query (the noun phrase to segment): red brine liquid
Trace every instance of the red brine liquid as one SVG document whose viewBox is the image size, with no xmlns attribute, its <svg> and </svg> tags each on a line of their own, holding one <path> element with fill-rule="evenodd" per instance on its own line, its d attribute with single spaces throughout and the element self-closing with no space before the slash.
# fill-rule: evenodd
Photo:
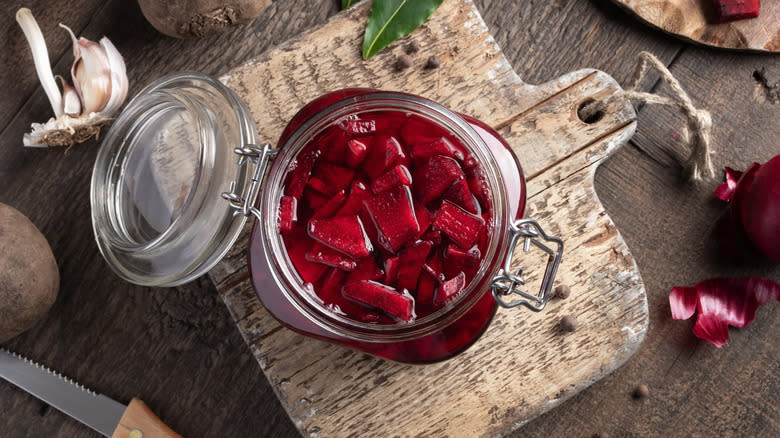
<svg viewBox="0 0 780 438">
<path fill-rule="evenodd" d="M 476 276 L 494 233 L 506 230 L 493 230 L 494 198 L 487 183 L 484 169 L 471 151 L 447 129 L 420 115 L 393 109 L 352 114 L 324 128 L 288 163 L 282 194 L 278 202 L 278 226 L 289 259 L 316 302 L 333 314 L 362 326 L 407 326 L 459 304 L 460 297 Z M 416 338 L 404 338 L 396 342 L 364 342 L 336 336 L 311 328 L 309 322 L 264 293 L 261 298 L 279 320 L 291 328 L 395 361 L 422 363 L 445 359 L 468 347 L 487 328 L 497 305 L 487 288 L 468 311 L 440 329 Z M 490 128 L 476 120 L 463 117 L 486 143 L 499 166 L 509 200 L 511 218 L 523 216 L 525 193 L 519 166 L 503 140 Z M 365 90 L 344 90 L 317 100 L 291 121 L 280 143 L 309 116 L 334 101 Z"/>
</svg>

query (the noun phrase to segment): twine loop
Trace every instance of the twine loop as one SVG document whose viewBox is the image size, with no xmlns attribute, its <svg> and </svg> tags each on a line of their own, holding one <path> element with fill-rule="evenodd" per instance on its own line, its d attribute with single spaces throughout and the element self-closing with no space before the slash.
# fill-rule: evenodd
<svg viewBox="0 0 780 438">
<path fill-rule="evenodd" d="M 710 144 L 712 121 L 709 111 L 696 108 L 688 95 L 683 89 L 678 81 L 667 68 L 653 55 L 647 52 L 641 52 L 633 75 L 627 86 L 621 91 L 608 97 L 590 102 L 580 110 L 580 116 L 585 120 L 605 110 L 608 105 L 627 99 L 633 101 L 650 104 L 658 104 L 673 107 L 686 119 L 686 125 L 682 137 L 690 153 L 690 157 L 683 162 L 688 177 L 698 182 L 703 178 L 705 171 L 710 177 L 715 175 L 711 160 Z M 636 91 L 636 87 L 646 75 L 649 69 L 655 70 L 669 88 L 671 96 L 667 97 L 652 93 Z"/>
</svg>

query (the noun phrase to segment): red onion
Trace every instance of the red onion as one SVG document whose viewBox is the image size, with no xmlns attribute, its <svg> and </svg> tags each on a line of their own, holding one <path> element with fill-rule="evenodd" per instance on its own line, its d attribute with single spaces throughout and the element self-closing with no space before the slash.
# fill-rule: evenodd
<svg viewBox="0 0 780 438">
<path fill-rule="evenodd" d="M 739 209 L 741 220 L 747 234 L 754 246 L 758 249 L 768 258 L 776 263 L 780 263 L 780 155 L 777 155 L 757 170 L 752 179 L 752 183 L 745 192 L 740 202 Z"/>
<path fill-rule="evenodd" d="M 726 168 L 726 181 L 716 189 L 715 195 L 721 199 L 732 202 L 729 209 L 720 220 L 717 229 L 720 235 L 724 255 L 739 258 L 734 249 L 744 247 L 740 243 L 741 236 L 745 236 L 755 249 L 775 263 L 780 263 L 780 155 L 778 155 L 762 165 L 755 163 L 743 173 Z"/>
</svg>

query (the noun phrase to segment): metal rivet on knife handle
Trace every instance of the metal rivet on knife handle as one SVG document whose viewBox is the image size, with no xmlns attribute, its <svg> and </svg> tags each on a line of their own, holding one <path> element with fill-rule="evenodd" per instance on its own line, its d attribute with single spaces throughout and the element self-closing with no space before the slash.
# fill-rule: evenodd
<svg viewBox="0 0 780 438">
<path fill-rule="evenodd" d="M 133 398 L 121 418 L 117 427 L 111 438 L 159 437 L 182 438 L 181 436 L 173 431 L 166 425 L 148 408 L 146 404 L 137 398 Z"/>
</svg>

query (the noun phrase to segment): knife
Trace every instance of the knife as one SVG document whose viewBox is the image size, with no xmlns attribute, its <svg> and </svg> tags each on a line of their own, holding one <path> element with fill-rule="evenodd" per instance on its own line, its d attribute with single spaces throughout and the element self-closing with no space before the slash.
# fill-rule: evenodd
<svg viewBox="0 0 780 438">
<path fill-rule="evenodd" d="M 0 348 L 0 376 L 8 381 L 105 436 L 115 438 L 182 438 L 156 417 L 142 400 L 135 398 L 126 406 L 112 399 L 89 390 L 23 357 Z"/>
</svg>

